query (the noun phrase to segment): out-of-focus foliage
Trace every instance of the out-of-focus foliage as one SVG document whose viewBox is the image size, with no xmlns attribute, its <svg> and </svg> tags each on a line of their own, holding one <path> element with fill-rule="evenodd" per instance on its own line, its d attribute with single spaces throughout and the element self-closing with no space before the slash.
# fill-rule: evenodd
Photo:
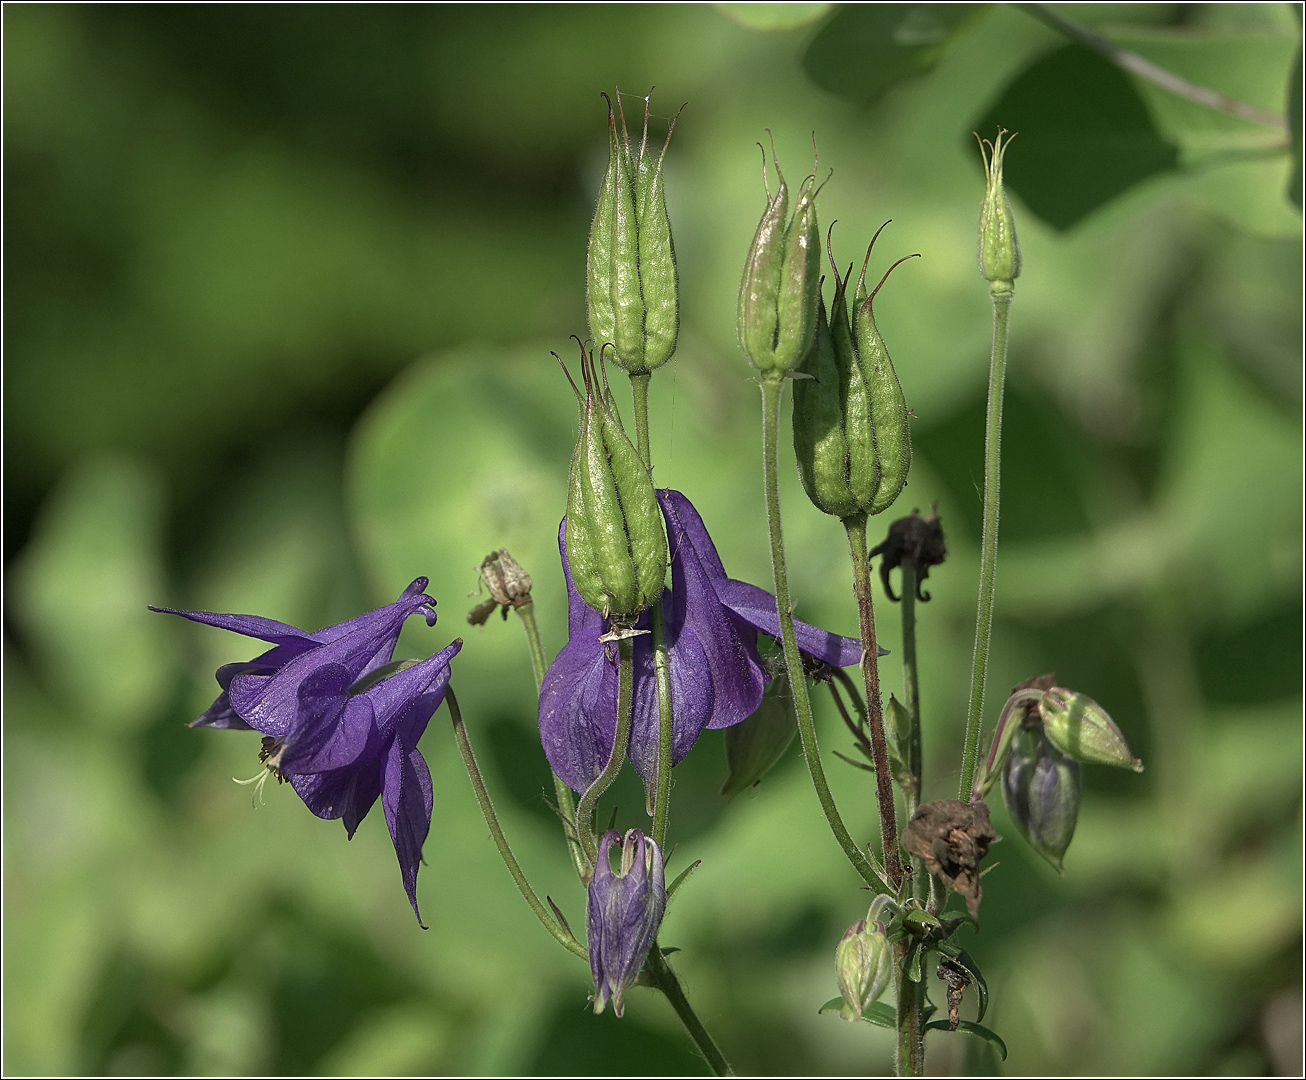
<svg viewBox="0 0 1306 1080">
<path fill-rule="evenodd" d="M 681 349 L 651 387 L 656 481 L 694 499 L 734 576 L 768 582 L 756 390 L 733 336 L 738 275 L 761 204 L 756 142 L 769 126 L 785 161 L 805 155 L 815 129 L 822 169 L 835 168 L 820 211 L 849 251 L 892 216 L 880 245 L 923 255 L 880 296 L 876 313 L 915 415 L 916 454 L 901 513 L 937 499 L 950 548 L 919 614 L 927 799 L 954 796 L 976 584 L 989 304 L 975 265 L 975 225 L 983 184 L 970 130 L 999 123 L 1024 80 L 1082 71 L 1048 62 L 1065 40 L 1013 7 L 981 7 L 904 79 L 849 104 L 807 79 L 818 45 L 858 11 L 814 5 L 195 7 L 5 6 L 6 481 L 4 1066 L 10 1073 L 694 1073 L 702 1070 L 662 999 L 635 988 L 624 1019 L 586 1013 L 587 971 L 534 923 L 494 853 L 439 713 L 421 744 L 435 779 L 435 814 L 419 888 L 432 930 L 416 929 L 379 813 L 350 842 L 281 789 L 255 810 L 231 779 L 256 772 L 256 736 L 184 728 L 214 696 L 213 669 L 249 654 L 239 639 L 145 613 L 146 602 L 263 614 L 303 626 L 328 625 L 388 600 L 415 575 L 429 574 L 442 622 L 408 630 L 399 648 L 420 656 L 464 635 L 454 680 L 507 830 L 531 878 L 579 927 L 584 906 L 550 809 L 524 641 L 515 623 L 463 624 L 483 555 L 506 546 L 531 574 L 547 650 L 563 644 L 566 605 L 555 547 L 576 406 L 549 353 L 584 328 L 584 247 L 607 148 L 603 88 L 689 101 L 666 165 L 683 300 Z M 1295 1072 L 1300 1055 L 1301 847 L 1301 216 L 1284 195 L 1292 164 L 1283 134 L 1204 110 L 1130 77 L 1128 84 L 1176 166 L 1059 218 L 1039 197 L 1066 167 L 1054 144 L 1023 132 L 1008 158 L 1025 261 L 1014 305 L 990 726 L 1005 688 L 1045 670 L 1105 705 L 1148 770 L 1141 776 L 1086 766 L 1080 822 L 1059 881 L 995 805 L 999 867 L 985 878 L 980 933 L 962 935 L 993 991 L 986 1023 L 1005 1038 L 1010 1073 Z M 726 801 L 723 737 L 707 735 L 675 773 L 669 874 L 704 860 L 669 909 L 664 932 L 692 998 L 741 1073 L 861 1073 L 888 1068 L 892 1034 L 816 1013 L 834 991 L 833 948 L 867 901 L 827 831 L 795 749 L 750 793 Z M 1074 17 L 1192 80 L 1281 112 L 1300 28 L 1288 5 L 1082 5 Z M 840 532 L 808 504 L 791 466 L 782 492 L 799 614 L 849 634 L 856 626 Z M 819 718 L 833 784 L 855 835 L 874 834 L 868 779 L 830 755 L 846 741 L 829 708 Z M 931 1033 L 932 1068 L 983 1070 L 982 1042 Z M 643 824 L 642 793 L 629 771 L 607 797 L 622 828 Z M 882 635 L 897 653 L 897 608 L 880 603 Z M 884 660 L 886 690 L 902 693 L 893 656 Z"/>
</svg>

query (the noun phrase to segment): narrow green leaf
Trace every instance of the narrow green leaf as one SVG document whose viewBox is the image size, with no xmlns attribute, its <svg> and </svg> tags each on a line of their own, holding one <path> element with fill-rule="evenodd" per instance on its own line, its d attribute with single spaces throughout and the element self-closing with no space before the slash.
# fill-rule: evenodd
<svg viewBox="0 0 1306 1080">
<path fill-rule="evenodd" d="M 669 904 L 671 900 L 679 888 L 701 864 L 701 860 L 696 860 L 677 876 L 667 891 L 667 903 Z"/>
<path fill-rule="evenodd" d="M 990 1043 L 998 1053 L 1001 1059 L 1005 1060 L 1007 1056 L 1007 1049 L 1003 1040 L 993 1031 L 977 1023 L 966 1021 L 959 1021 L 955 1030 L 973 1035 L 983 1039 Z M 925 1025 L 925 1030 L 937 1030 L 948 1031 L 952 1030 L 946 1020 L 931 1021 Z"/>
<path fill-rule="evenodd" d="M 939 952 L 963 968 L 970 975 L 976 992 L 978 1013 L 977 1020 L 982 1020 L 987 1009 L 989 997 L 986 983 L 974 959 L 963 949 L 949 942 L 942 942 L 937 947 Z"/>
<path fill-rule="evenodd" d="M 873 1003 L 863 1011 L 861 1019 L 875 1026 L 896 1030 L 896 1010 L 886 1003 L 877 1001 Z M 831 999 L 819 1009 L 817 1013 L 838 1012 L 845 1018 L 851 1019 L 852 1015 L 851 1010 L 842 996 Z"/>
</svg>

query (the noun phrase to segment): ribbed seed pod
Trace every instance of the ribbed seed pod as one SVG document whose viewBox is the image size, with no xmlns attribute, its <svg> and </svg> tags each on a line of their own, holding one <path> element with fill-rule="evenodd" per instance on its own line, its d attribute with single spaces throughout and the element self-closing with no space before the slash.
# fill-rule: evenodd
<svg viewBox="0 0 1306 1080">
<path fill-rule="evenodd" d="M 565 536 L 570 570 L 578 591 L 588 605 L 613 619 L 614 625 L 628 626 L 661 595 L 668 561 L 664 523 L 648 471 L 623 429 L 620 419 L 612 405 L 600 362 L 596 363 L 581 347 L 581 369 L 584 391 L 572 384 L 581 406 L 579 436 L 570 471 Z"/>
</svg>

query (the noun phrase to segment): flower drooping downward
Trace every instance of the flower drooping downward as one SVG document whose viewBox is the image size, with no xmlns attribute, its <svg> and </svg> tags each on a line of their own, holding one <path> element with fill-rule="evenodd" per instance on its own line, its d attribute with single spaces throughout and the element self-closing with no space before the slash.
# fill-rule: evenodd
<svg viewBox="0 0 1306 1080">
<path fill-rule="evenodd" d="M 594 987 L 594 1011 L 601 1014 L 610 996 L 617 1016 L 624 1013 L 624 993 L 637 977 L 657 934 L 666 906 L 663 856 L 657 844 L 637 830 L 629 830 L 623 838 L 611 829 L 601 837 L 594 873 L 588 888 L 587 935 Z M 614 842 L 621 847 L 621 866 L 613 872 L 609 860 L 609 849 Z"/>
<path fill-rule="evenodd" d="M 725 728 L 743 721 L 758 708 L 770 676 L 757 650 L 757 632 L 780 637 L 775 597 L 764 589 L 728 577 L 701 517 L 686 497 L 675 490 L 658 490 L 657 497 L 665 521 L 671 554 L 672 586 L 661 593 L 673 699 L 672 765 L 683 759 L 704 729 Z M 605 640 L 606 620 L 577 593 L 564 525 L 559 540 L 569 597 L 569 640 L 551 666 L 541 687 L 539 721 L 541 738 L 552 769 L 572 790 L 583 793 L 607 763 L 616 732 L 617 668 L 615 653 Z M 634 643 L 635 689 L 629 756 L 647 785 L 655 777 L 658 751 L 657 691 L 649 634 L 640 634 Z M 861 642 L 794 621 L 800 651 L 834 666 L 845 667 L 860 662 Z M 648 629 L 647 614 L 634 625 L 637 630 Z"/>
<path fill-rule="evenodd" d="M 274 646 L 247 663 L 227 664 L 215 674 L 223 693 L 191 726 L 257 730 L 265 736 L 259 758 L 268 770 L 259 777 L 260 786 L 270 776 L 290 783 L 315 816 L 342 819 L 350 839 L 379 796 L 392 837 L 408 897 L 421 924 L 416 897 L 416 876 L 432 813 L 432 780 L 417 743 L 442 700 L 450 677 L 449 663 L 463 645 L 460 639 L 426 660 L 393 662 L 392 656 L 406 618 L 420 612 L 431 626 L 436 622 L 433 599 L 423 593 L 428 579 L 418 577 L 393 604 L 311 634 L 264 617 L 151 608 L 269 642 Z"/>
</svg>

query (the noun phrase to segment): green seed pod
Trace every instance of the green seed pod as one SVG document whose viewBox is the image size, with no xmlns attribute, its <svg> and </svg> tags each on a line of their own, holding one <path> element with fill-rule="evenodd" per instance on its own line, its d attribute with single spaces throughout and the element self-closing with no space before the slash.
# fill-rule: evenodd
<svg viewBox="0 0 1306 1080">
<path fill-rule="evenodd" d="M 1040 736 L 1032 754 L 1020 745 L 1013 745 L 1003 766 L 1003 798 L 1011 817 L 1031 847 L 1054 867 L 1060 875 L 1063 871 L 1063 858 L 1075 831 L 1082 790 L 1081 771 L 1079 762 L 1062 754 L 1044 737 Z"/>
<path fill-rule="evenodd" d="M 836 951 L 836 975 L 846 1008 L 845 1014 L 849 1020 L 858 1020 L 889 984 L 892 973 L 892 951 L 881 923 L 859 919 L 847 929 Z"/>
<path fill-rule="evenodd" d="M 643 135 L 637 147 L 632 145 L 622 112 L 620 128 L 609 100 L 610 157 L 591 230 L 587 267 L 587 297 L 590 328 L 596 347 L 611 346 L 614 361 L 630 374 L 645 374 L 667 361 L 674 351 L 678 334 L 678 284 L 673 244 L 665 203 L 663 161 L 677 118 L 672 119 L 665 146 L 655 163 L 648 154 L 648 101 L 646 97 Z"/>
<path fill-rule="evenodd" d="M 980 214 L 978 258 L 981 274 L 990 282 L 993 295 L 1010 295 L 1014 290 L 1014 281 L 1021 269 L 1021 257 L 1011 209 L 1003 184 L 1003 158 L 1013 135 L 1004 142 L 1005 130 L 999 129 L 997 137 L 992 143 L 978 137 L 986 175 L 986 191 Z"/>
<path fill-rule="evenodd" d="M 861 378 L 860 366 L 853 361 L 850 346 L 837 350 L 823 300 L 819 303 L 817 327 L 813 342 L 797 371 L 809 377 L 794 380 L 793 428 L 795 453 L 802 484 L 813 504 L 823 512 L 843 519 L 858 512 L 861 505 L 851 486 L 849 472 L 850 449 L 845 417 L 850 401 L 853 408 L 860 402 L 865 421 L 869 427 L 869 404 Z M 846 311 L 841 290 L 836 293 L 835 308 L 836 322 L 842 324 L 844 339 L 848 339 Z"/>
<path fill-rule="evenodd" d="M 836 286 L 832 312 L 827 320 L 823 304 L 818 309 L 818 330 L 798 372 L 811 377 L 796 380 L 794 390 L 794 444 L 800 475 L 810 500 L 821 510 L 844 520 L 858 514 L 875 514 L 890 506 L 905 484 L 910 462 L 910 440 L 906 402 L 894 369 L 874 322 L 871 305 L 888 272 L 869 296 L 864 287 L 866 264 L 857 283 L 854 315 L 850 325 L 846 296 L 851 274 L 840 276 L 827 238 L 827 249 Z M 878 232 L 866 254 L 868 263 Z"/>
<path fill-rule="evenodd" d="M 1080 762 L 1120 766 L 1136 772 L 1143 772 L 1143 763 L 1131 754 L 1122 733 L 1103 709 L 1089 697 L 1060 687 L 1053 687 L 1038 701 L 1038 709 L 1047 738 L 1058 750 Z"/>
<path fill-rule="evenodd" d="M 639 614 L 659 597 L 664 584 L 668 555 L 663 519 L 647 470 L 613 410 L 601 359 L 597 365 L 582 347 L 581 364 L 584 393 L 573 383 L 581 408 L 579 436 L 570 471 L 565 536 L 569 564 L 578 592 L 588 605 L 613 619 L 614 626 L 631 627 Z"/>
<path fill-rule="evenodd" d="M 795 709 L 786 674 L 782 672 L 773 677 L 757 710 L 745 720 L 726 729 L 725 742 L 729 775 L 720 793 L 731 798 L 756 785 L 781 758 L 792 742 L 798 730 Z"/>
<path fill-rule="evenodd" d="M 818 192 L 814 176 L 805 179 L 792 219 L 788 218 L 789 192 L 773 154 L 780 187 L 775 197 L 770 196 L 747 257 L 741 286 L 737 317 L 738 340 L 754 366 L 761 371 L 782 373 L 792 370 L 807 353 L 815 333 L 820 288 L 819 262 L 820 250 L 814 201 Z"/>
<path fill-rule="evenodd" d="M 868 247 L 867 258 L 857 285 L 852 322 L 852 329 L 870 402 L 871 418 L 879 469 L 879 485 L 865 513 L 874 515 L 884 511 L 896 500 L 906 483 L 911 461 L 911 446 L 908 409 L 900 382 L 873 316 L 873 300 L 895 267 L 916 255 L 907 256 L 892 265 L 876 287 L 868 295 L 864 289 L 865 271 L 872 251 Z"/>
</svg>

